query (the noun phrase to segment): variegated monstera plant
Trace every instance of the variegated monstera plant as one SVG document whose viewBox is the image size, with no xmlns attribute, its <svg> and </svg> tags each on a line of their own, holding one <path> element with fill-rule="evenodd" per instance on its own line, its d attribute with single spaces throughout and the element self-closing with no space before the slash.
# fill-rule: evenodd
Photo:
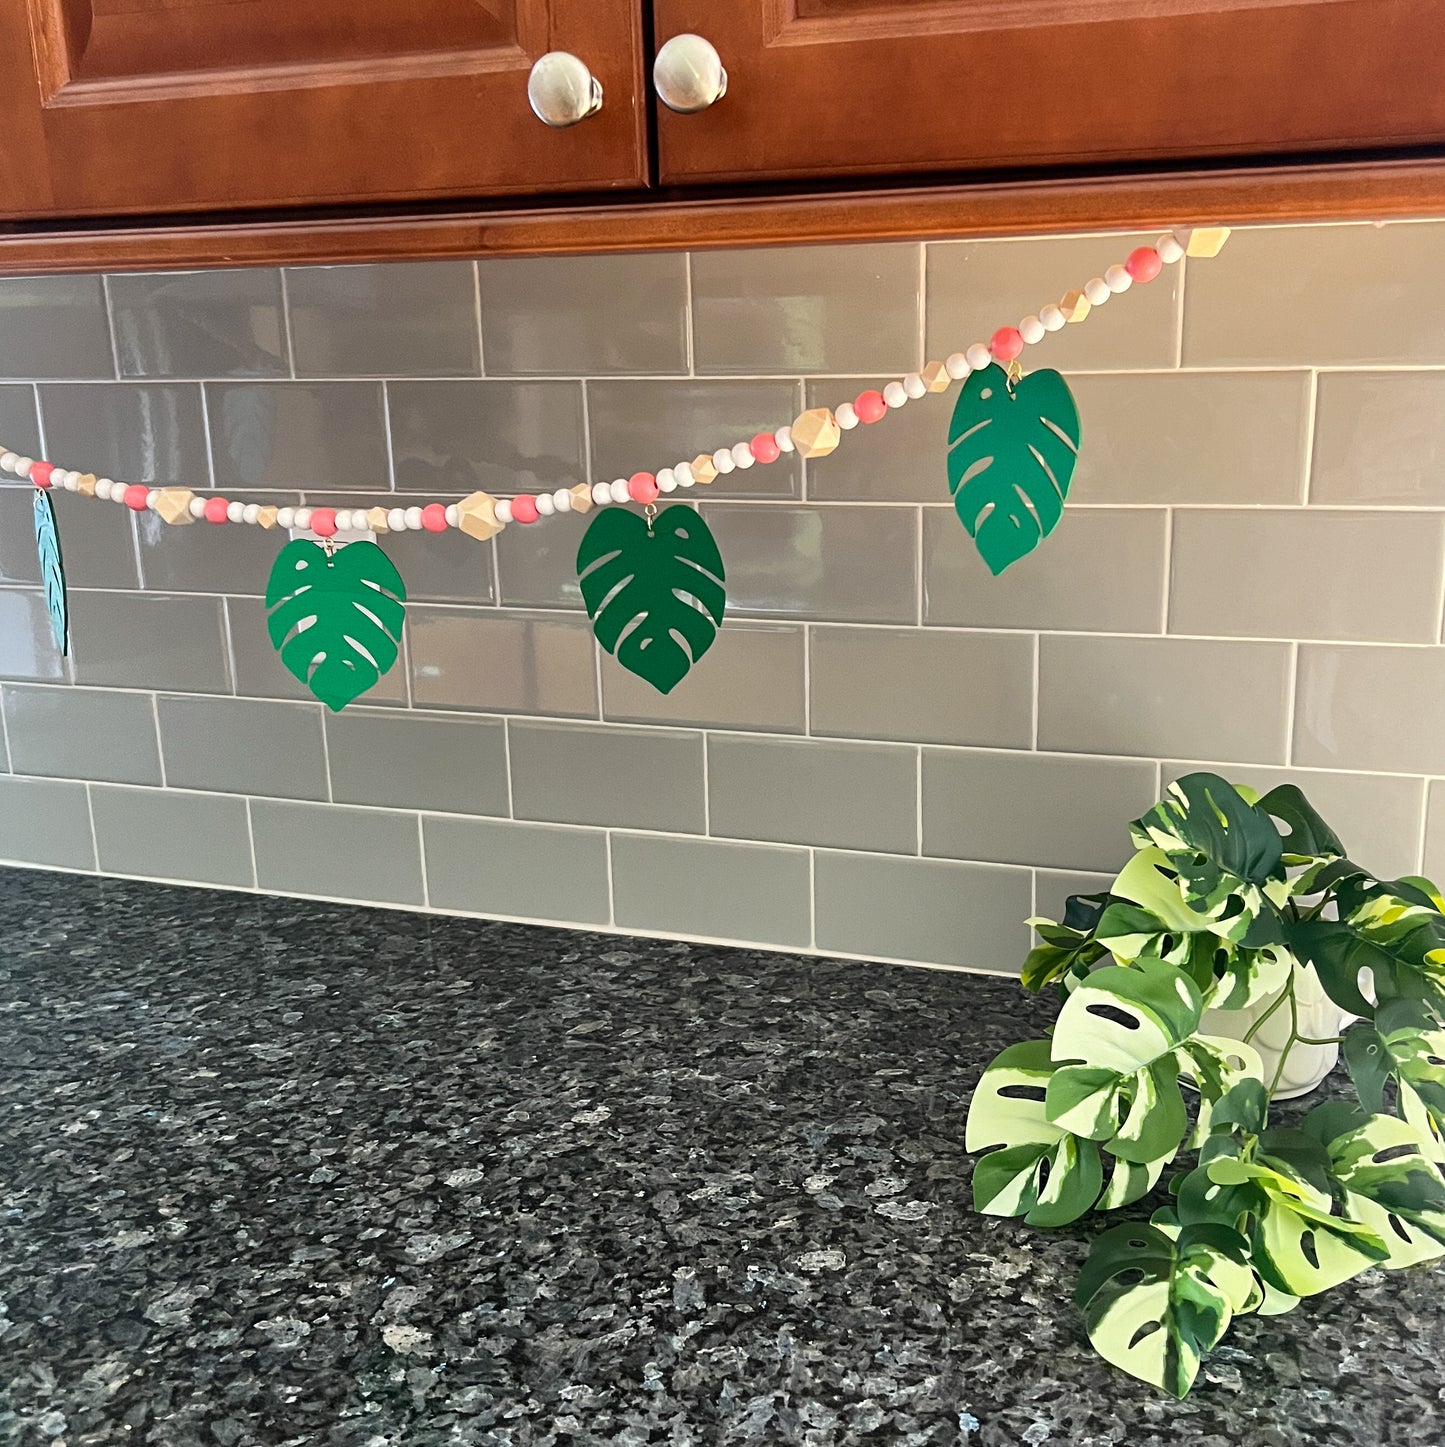
<svg viewBox="0 0 1445 1447">
<path fill-rule="evenodd" d="M 1182 1152 L 1195 1157 L 1168 1181 L 1168 1200 L 1143 1224 L 1116 1225 L 1095 1240 L 1075 1292 L 1091 1341 L 1107 1361 L 1180 1397 L 1237 1314 L 1279 1314 L 1371 1267 L 1402 1268 L 1445 1256 L 1445 899 L 1423 878 L 1381 881 L 1348 858 L 1339 839 L 1293 785 L 1263 795 L 1202 772 L 1181 779 L 1131 830 L 1137 851 L 1106 894 L 1070 898 L 1063 923 L 1033 920 L 1042 941 L 1023 965 L 1023 983 L 1035 991 L 1057 981 L 1063 1002 L 1050 1038 L 1011 1046 L 986 1069 L 970 1107 L 966 1146 L 977 1152 L 973 1199 L 978 1210 L 1052 1228 L 1142 1200 Z M 1289 1127 L 1269 1124 L 1270 1101 L 1295 1043 L 1321 1044 L 1300 1029 L 1299 991 L 1311 970 L 1342 1014 L 1357 1017 L 1339 1038 L 1359 1103 L 1332 1098 Z M 1290 1012 L 1285 1052 L 1268 1075 L 1250 1038 L 1278 1011 Z M 1240 1041 L 1200 1033 L 1205 1010 L 1250 1008 L 1256 1021 Z"/>
</svg>

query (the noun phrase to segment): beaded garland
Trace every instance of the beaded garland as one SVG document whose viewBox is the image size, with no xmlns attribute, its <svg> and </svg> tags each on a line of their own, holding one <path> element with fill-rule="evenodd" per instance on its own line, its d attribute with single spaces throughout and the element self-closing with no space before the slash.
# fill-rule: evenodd
<svg viewBox="0 0 1445 1447">
<path fill-rule="evenodd" d="M 1071 323 L 1082 322 L 1096 308 L 1137 283 L 1147 283 L 1183 257 L 1215 257 L 1230 234 L 1227 227 L 1176 230 L 1132 251 L 1125 260 L 1012 326 L 999 327 L 987 344 L 978 343 L 832 408 L 808 409 L 787 426 L 652 472 L 640 471 L 608 483 L 578 484 L 550 492 L 505 499 L 477 491 L 459 502 L 363 509 L 259 505 L 200 495 L 182 486 L 156 488 L 119 482 L 0 449 L 0 469 L 30 480 L 40 490 L 55 488 L 119 503 L 135 511 L 151 511 L 173 526 L 204 520 L 215 525 L 239 523 L 307 532 L 323 540 L 348 535 L 458 529 L 483 542 L 513 523 L 529 526 L 562 512 L 588 513 L 592 507 L 632 503 L 651 506 L 662 494 L 713 482 L 717 476 L 775 462 L 787 452 L 815 459 L 832 453 L 846 433 L 861 425 L 874 425 L 912 400 L 942 391 L 991 365 L 1017 363 L 1024 350 Z"/>
</svg>

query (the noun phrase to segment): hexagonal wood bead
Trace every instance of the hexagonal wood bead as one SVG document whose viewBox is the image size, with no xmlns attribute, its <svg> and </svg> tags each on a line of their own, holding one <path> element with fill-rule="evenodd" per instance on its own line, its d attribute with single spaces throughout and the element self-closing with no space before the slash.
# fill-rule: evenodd
<svg viewBox="0 0 1445 1447">
<path fill-rule="evenodd" d="M 190 504 L 194 495 L 190 489 L 176 487 L 160 489 L 155 500 L 154 510 L 167 524 L 176 525 L 190 524 L 195 521 L 190 512 Z"/>
<path fill-rule="evenodd" d="M 818 408 L 806 411 L 798 416 L 791 426 L 791 436 L 797 452 L 804 458 L 816 458 L 828 455 L 837 448 L 841 439 L 841 430 L 831 410 L 827 408 Z"/>
<path fill-rule="evenodd" d="M 1058 304 L 1067 322 L 1082 322 L 1092 309 L 1092 305 L 1081 290 L 1074 290 L 1067 293 Z"/>
<path fill-rule="evenodd" d="M 366 516 L 368 524 L 372 532 L 379 534 L 389 532 L 388 517 L 388 509 L 381 507 L 375 507 L 367 511 Z"/>
<path fill-rule="evenodd" d="M 491 495 L 480 491 L 470 495 L 457 504 L 458 514 L 458 527 L 470 536 L 481 541 L 487 540 L 502 532 L 504 525 L 496 518 L 496 501 Z"/>
<path fill-rule="evenodd" d="M 262 528 L 268 530 L 276 526 L 279 509 L 275 506 L 265 505 L 258 508 L 257 521 Z"/>
<path fill-rule="evenodd" d="M 1186 256 L 1194 258 L 1211 258 L 1217 256 L 1231 234 L 1231 229 L 1227 227 L 1215 227 L 1213 228 L 1196 228 L 1189 235 L 1186 247 Z"/>
<path fill-rule="evenodd" d="M 94 497 L 96 485 L 98 480 L 97 475 L 89 473 L 78 476 L 75 490 L 78 494 L 88 497 Z"/>
<path fill-rule="evenodd" d="M 586 483 L 580 483 L 575 485 L 568 490 L 572 499 L 572 511 L 579 514 L 586 514 L 593 508 L 594 502 L 590 486 Z"/>
<path fill-rule="evenodd" d="M 930 394 L 947 390 L 951 384 L 951 379 L 943 362 L 930 362 L 921 370 L 920 375 Z"/>
<path fill-rule="evenodd" d="M 700 453 L 690 465 L 695 482 L 699 484 L 711 484 L 717 477 L 718 471 L 711 454 Z"/>
</svg>

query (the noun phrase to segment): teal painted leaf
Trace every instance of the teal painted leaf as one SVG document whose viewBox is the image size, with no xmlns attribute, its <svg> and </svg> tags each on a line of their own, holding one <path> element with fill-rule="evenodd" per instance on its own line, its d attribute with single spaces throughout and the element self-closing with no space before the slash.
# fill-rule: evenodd
<svg viewBox="0 0 1445 1447">
<path fill-rule="evenodd" d="M 1031 373 L 1010 389 L 1005 371 L 995 363 L 970 375 L 955 408 L 949 431 L 948 478 L 956 511 L 994 576 L 1034 549 L 1053 530 L 1061 516 L 1077 460 L 1081 433 L 1076 405 L 1064 378 L 1052 369 Z"/>
<path fill-rule="evenodd" d="M 60 542 L 52 501 L 49 494 L 36 487 L 33 500 L 34 526 L 42 582 L 53 635 L 58 650 L 63 655 L 68 654 L 68 602 Z"/>
<path fill-rule="evenodd" d="M 577 563 L 582 596 L 600 644 L 626 668 L 666 695 L 711 646 L 723 621 L 726 603 L 724 566 L 714 538 L 699 514 L 686 506 L 672 506 L 660 513 L 650 525 L 644 517 L 620 507 L 605 508 L 589 528 L 579 548 Z"/>
<path fill-rule="evenodd" d="M 335 712 L 374 686 L 396 661 L 405 615 L 405 586 L 395 567 L 376 543 L 356 542 L 339 548 L 329 556 L 323 546 L 304 538 L 292 541 L 279 553 L 269 580 L 266 597 L 269 635 L 286 668 Z"/>
</svg>

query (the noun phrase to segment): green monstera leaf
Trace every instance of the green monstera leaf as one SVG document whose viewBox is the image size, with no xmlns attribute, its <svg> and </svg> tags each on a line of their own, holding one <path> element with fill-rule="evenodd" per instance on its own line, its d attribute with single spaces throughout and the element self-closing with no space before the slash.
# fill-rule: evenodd
<svg viewBox="0 0 1445 1447">
<path fill-rule="evenodd" d="M 1285 784 L 1272 789 L 1258 800 L 1256 808 L 1286 827 L 1281 831 L 1284 862 L 1291 865 L 1311 864 L 1343 858 L 1346 852 L 1341 840 L 1308 801 L 1302 791 L 1295 785 Z"/>
<path fill-rule="evenodd" d="M 1076 404 L 1061 374 L 1048 370 L 1033 373 L 1010 388 L 1005 370 L 995 364 L 970 374 L 956 405 L 949 430 L 948 477 L 955 508 L 991 572 L 996 575 L 1034 549 L 1054 529 L 1061 516 L 1077 460 L 1081 434 Z"/>
<path fill-rule="evenodd" d="M 59 535 L 52 500 L 48 493 L 36 487 L 33 500 L 33 521 L 42 583 L 53 636 L 58 651 L 63 655 L 68 654 L 68 600 Z"/>
<path fill-rule="evenodd" d="M 1231 886 L 1235 880 L 1261 886 L 1270 879 L 1282 879 L 1283 848 L 1281 834 L 1269 815 L 1245 799 L 1235 787 L 1216 775 L 1202 772 L 1184 776 L 1169 785 L 1164 799 L 1130 827 L 1138 847 L 1157 846 L 1197 894 L 1212 895 L 1222 875 Z"/>
<path fill-rule="evenodd" d="M 724 567 L 715 540 L 699 514 L 686 506 L 672 506 L 650 521 L 623 508 L 605 508 L 584 535 L 577 559 L 581 591 L 598 640 L 625 667 L 664 694 L 670 692 L 712 644 L 723 621 L 726 603 Z"/>
<path fill-rule="evenodd" d="M 1259 1296 L 1246 1256 L 1246 1242 L 1235 1230 L 1208 1222 L 1182 1228 L 1159 1225 L 1122 1225 L 1105 1232 L 1095 1241 L 1077 1282 L 1076 1301 L 1083 1312 L 1091 1342 L 1102 1357 L 1134 1376 L 1182 1399 L 1195 1381 L 1203 1354 L 1218 1345 L 1235 1314 L 1249 1309 Z"/>
<path fill-rule="evenodd" d="M 1445 1031 L 1422 1004 L 1414 1000 L 1394 999 L 1379 1006 L 1372 1020 L 1357 1021 L 1343 1036 L 1343 1054 L 1363 1109 L 1374 1114 L 1383 1110 L 1386 1088 L 1392 1078 L 1399 1086 L 1408 1088 L 1438 1124 L 1445 1126 Z"/>
<path fill-rule="evenodd" d="M 405 589 L 401 576 L 379 546 L 368 542 L 354 542 L 330 553 L 321 545 L 304 538 L 294 540 L 281 550 L 271 573 L 266 596 L 269 635 L 286 668 L 332 711 L 338 711 L 377 683 L 396 661 L 405 615 Z"/>
</svg>

